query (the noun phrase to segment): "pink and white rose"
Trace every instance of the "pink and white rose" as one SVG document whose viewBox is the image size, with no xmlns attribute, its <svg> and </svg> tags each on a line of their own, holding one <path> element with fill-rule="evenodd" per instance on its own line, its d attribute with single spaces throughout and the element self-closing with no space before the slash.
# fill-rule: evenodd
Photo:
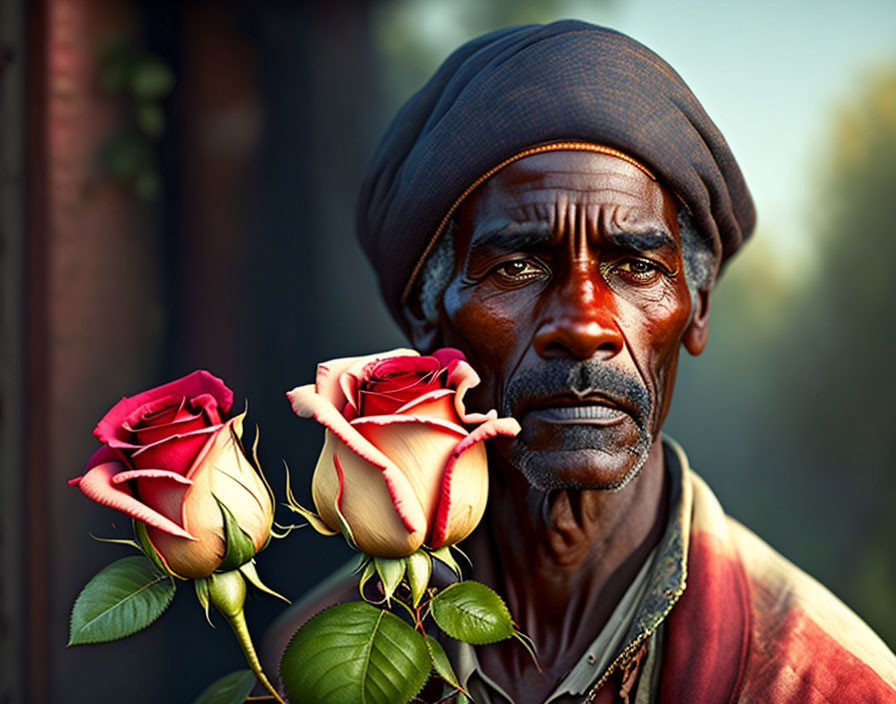
<svg viewBox="0 0 896 704">
<path fill-rule="evenodd" d="M 383 557 L 401 557 L 411 554 L 424 544 L 433 549 L 459 542 L 473 530 L 483 516 L 488 494 L 488 469 L 484 441 L 499 434 L 515 436 L 521 429 L 513 418 L 498 418 L 494 409 L 487 414 L 467 412 L 464 405 L 465 391 L 478 384 L 480 379 L 459 350 L 443 348 L 426 357 L 412 350 L 400 349 L 377 355 L 332 360 L 318 366 L 315 384 L 294 388 L 287 395 L 297 415 L 314 418 L 326 428 L 324 445 L 312 479 L 312 498 L 323 522 L 334 532 L 347 527 L 358 549 L 368 554 Z"/>
<path fill-rule="evenodd" d="M 244 414 L 226 420 L 234 395 L 222 380 L 205 371 L 197 371 L 181 379 L 121 400 L 101 419 L 93 433 L 103 445 L 90 459 L 84 475 L 70 481 L 92 500 L 120 511 L 146 525 L 146 537 L 169 571 L 183 577 L 207 577 L 221 565 L 227 551 L 223 505 L 258 551 L 268 541 L 273 521 L 273 500 L 266 483 L 245 456 L 240 441 Z"/>
</svg>

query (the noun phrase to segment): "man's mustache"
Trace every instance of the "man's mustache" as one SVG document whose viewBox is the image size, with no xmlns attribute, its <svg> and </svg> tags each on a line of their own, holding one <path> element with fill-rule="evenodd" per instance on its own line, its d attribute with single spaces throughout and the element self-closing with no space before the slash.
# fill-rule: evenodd
<svg viewBox="0 0 896 704">
<path fill-rule="evenodd" d="M 567 395 L 571 392 L 583 397 L 591 394 L 605 397 L 633 414 L 636 422 L 642 429 L 647 427 L 652 407 L 650 395 L 640 379 L 598 362 L 588 361 L 579 362 L 563 359 L 549 360 L 537 368 L 525 370 L 513 376 L 505 388 L 501 404 L 503 416 L 513 416 L 522 408 L 541 405 L 552 397 Z"/>
</svg>

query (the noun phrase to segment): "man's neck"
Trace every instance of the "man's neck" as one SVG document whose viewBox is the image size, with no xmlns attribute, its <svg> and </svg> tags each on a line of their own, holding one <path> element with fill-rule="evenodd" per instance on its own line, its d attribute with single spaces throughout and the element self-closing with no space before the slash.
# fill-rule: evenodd
<svg viewBox="0 0 896 704">
<path fill-rule="evenodd" d="M 639 475 L 620 491 L 574 490 L 543 492 L 532 489 L 516 470 L 498 466 L 490 493 L 488 514 L 480 527 L 465 545 L 473 560 L 474 578 L 487 583 L 504 596 L 519 628 L 534 640 L 543 672 L 539 673 L 523 648 L 514 641 L 479 649 L 482 668 L 519 702 L 543 700 L 599 633 L 652 549 L 660 541 L 668 518 L 668 482 L 665 475 L 661 440 L 656 440 Z"/>
</svg>

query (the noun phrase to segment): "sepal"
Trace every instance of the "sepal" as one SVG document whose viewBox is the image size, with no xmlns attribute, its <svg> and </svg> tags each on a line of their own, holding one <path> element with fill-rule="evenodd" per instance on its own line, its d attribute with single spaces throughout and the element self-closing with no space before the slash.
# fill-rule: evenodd
<svg viewBox="0 0 896 704">
<path fill-rule="evenodd" d="M 380 578 L 383 587 L 384 597 L 387 604 L 391 604 L 391 598 L 401 582 L 406 570 L 406 561 L 402 558 L 387 558 L 375 557 L 374 560 L 375 569 Z"/>
<path fill-rule="evenodd" d="M 428 552 L 433 558 L 442 562 L 452 570 L 459 579 L 462 579 L 462 571 L 460 566 L 454 558 L 451 552 L 451 546 L 445 546 Z"/>
<path fill-rule="evenodd" d="M 234 516 L 224 504 L 215 497 L 223 517 L 224 525 L 226 551 L 224 558 L 217 569 L 218 572 L 228 572 L 236 569 L 253 558 L 256 552 L 255 546 L 251 537 L 242 530 Z"/>
<path fill-rule="evenodd" d="M 133 528 L 139 547 L 152 564 L 160 571 L 178 579 L 184 580 L 185 578 L 171 570 L 161 555 L 155 548 L 149 538 L 145 522 L 133 519 Z"/>
<path fill-rule="evenodd" d="M 197 598 L 204 612 L 206 619 L 210 626 L 215 627 L 211 620 L 209 610 L 210 602 L 209 587 L 207 578 L 196 578 L 194 581 L 194 586 Z"/>
<path fill-rule="evenodd" d="M 290 600 L 266 586 L 261 580 L 256 567 L 254 560 L 250 560 L 239 567 L 239 571 L 246 579 L 254 587 L 265 593 L 282 600 L 290 605 Z"/>
<path fill-rule="evenodd" d="M 405 558 L 407 569 L 407 578 L 412 598 L 412 605 L 417 608 L 428 587 L 432 573 L 432 562 L 430 556 L 423 550 L 419 550 Z"/>
</svg>

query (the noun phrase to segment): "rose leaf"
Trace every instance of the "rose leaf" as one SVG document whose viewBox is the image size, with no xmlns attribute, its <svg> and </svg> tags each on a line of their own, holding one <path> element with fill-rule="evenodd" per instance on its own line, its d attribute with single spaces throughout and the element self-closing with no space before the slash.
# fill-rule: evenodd
<svg viewBox="0 0 896 704">
<path fill-rule="evenodd" d="M 490 644 L 513 636 L 514 631 L 510 614 L 505 604 L 498 594 L 484 584 L 470 580 L 453 584 L 436 594 L 431 603 L 432 615 L 437 625 L 452 638 L 476 645 Z"/>
<path fill-rule="evenodd" d="M 451 664 L 444 650 L 439 642 L 431 636 L 426 635 L 426 644 L 429 651 L 433 666 L 437 674 L 448 683 L 457 689 L 463 690 L 460 684 Z"/>
<path fill-rule="evenodd" d="M 250 694 L 256 682 L 255 675 L 249 670 L 240 670 L 231 673 L 217 680 L 206 688 L 192 704 L 242 704 Z"/>
<path fill-rule="evenodd" d="M 89 581 L 75 601 L 71 616 L 69 645 L 104 642 L 123 638 L 139 631 L 153 623 L 168 607 L 175 593 L 175 585 L 170 577 L 156 570 L 144 556 L 131 556 L 119 560 L 106 567 Z"/>
<path fill-rule="evenodd" d="M 406 704 L 420 692 L 432 668 L 429 651 L 422 636 L 398 617 L 365 602 L 348 602 L 328 608 L 312 618 L 294 634 L 281 659 L 280 674 L 289 701 L 322 704 L 342 702 L 364 702 L 368 704 Z"/>
</svg>

